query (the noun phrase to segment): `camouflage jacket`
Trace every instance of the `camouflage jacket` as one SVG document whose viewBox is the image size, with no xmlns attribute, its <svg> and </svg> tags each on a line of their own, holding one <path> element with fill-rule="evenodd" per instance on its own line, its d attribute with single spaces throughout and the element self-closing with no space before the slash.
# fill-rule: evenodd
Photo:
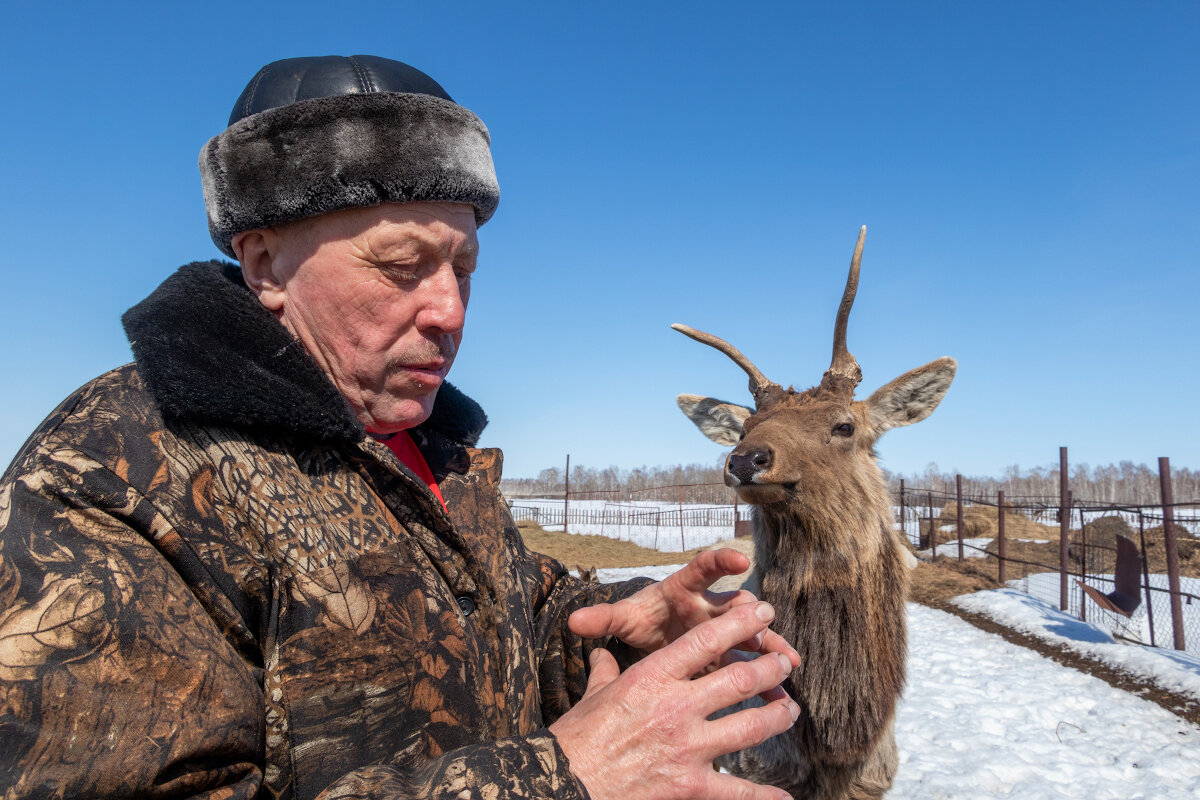
<svg viewBox="0 0 1200 800">
<path fill-rule="evenodd" d="M 232 266 L 211 263 L 186 266 L 124 318 L 138 363 L 109 372 L 73 394 L 35 431 L 0 482 L 0 797 L 256 797 L 587 798 L 546 726 L 582 695 L 589 647 L 566 629 L 566 615 L 579 606 L 628 594 L 639 586 L 585 587 L 556 562 L 526 550 L 499 493 L 500 453 L 471 447 L 486 420 L 476 404 L 447 385 L 429 422 L 413 431 L 450 510 L 448 515 L 423 483 L 363 430 L 317 366 L 237 282 Z"/>
</svg>

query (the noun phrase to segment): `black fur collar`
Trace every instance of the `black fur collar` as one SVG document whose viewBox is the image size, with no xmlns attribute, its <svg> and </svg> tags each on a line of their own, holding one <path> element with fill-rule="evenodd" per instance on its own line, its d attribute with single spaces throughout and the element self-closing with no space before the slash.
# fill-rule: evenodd
<svg viewBox="0 0 1200 800">
<path fill-rule="evenodd" d="M 303 436 L 322 441 L 358 442 L 366 433 L 346 401 L 294 337 L 256 299 L 244 285 L 238 267 L 225 261 L 194 262 L 181 268 L 149 296 L 129 310 L 122 318 L 138 367 L 165 417 Z M 468 446 L 475 445 L 488 419 L 479 405 L 447 383 L 439 391 L 431 418 L 421 426 Z"/>
</svg>

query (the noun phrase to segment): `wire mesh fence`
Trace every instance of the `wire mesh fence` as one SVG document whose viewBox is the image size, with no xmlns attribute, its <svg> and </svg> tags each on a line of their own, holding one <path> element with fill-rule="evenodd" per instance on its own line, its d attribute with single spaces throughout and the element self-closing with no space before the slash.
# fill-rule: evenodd
<svg viewBox="0 0 1200 800">
<path fill-rule="evenodd" d="M 510 508 L 515 520 L 531 520 L 548 529 L 563 529 L 573 534 L 598 535 L 630 542 L 647 548 L 668 552 L 682 552 L 708 546 L 722 540 L 749 533 L 750 508 L 735 502 L 731 491 L 722 484 L 687 484 L 674 486 L 654 487 L 621 494 L 605 492 L 602 498 L 594 492 L 571 493 L 565 498 L 511 500 Z"/>
<path fill-rule="evenodd" d="M 908 488 L 902 480 L 895 501 L 898 526 L 916 549 L 933 558 L 980 559 L 999 581 L 1051 604 L 1078 619 L 1097 623 L 1118 639 L 1200 653 L 1200 501 L 1175 503 L 1170 495 L 1169 463 L 1160 459 L 1164 501 L 1156 505 L 1104 503 L 1074 499 L 1064 486 L 1063 498 L 1040 495 L 1011 496 L 970 491 L 958 475 L 954 491 Z M 664 552 L 686 552 L 750 532 L 751 506 L 739 505 L 733 492 L 722 483 L 695 483 L 626 490 L 587 490 L 552 498 L 523 498 L 510 501 L 514 518 L 577 534 L 606 536 Z"/>
<path fill-rule="evenodd" d="M 994 572 L 999 581 L 1057 607 L 1077 619 L 1095 623 L 1117 638 L 1141 644 L 1200 652 L 1200 502 L 1130 505 L 1075 500 L 1068 492 L 1066 503 L 1041 497 L 1003 497 L 902 487 L 896 498 L 899 527 L 915 548 L 932 558 L 981 559 L 980 567 Z"/>
</svg>

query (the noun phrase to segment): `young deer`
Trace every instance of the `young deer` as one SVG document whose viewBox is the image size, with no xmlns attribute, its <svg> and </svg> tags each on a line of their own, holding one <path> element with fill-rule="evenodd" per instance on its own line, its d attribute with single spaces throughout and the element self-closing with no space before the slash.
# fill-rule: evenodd
<svg viewBox="0 0 1200 800">
<path fill-rule="evenodd" d="M 777 609 L 774 627 L 796 647 L 804 661 L 784 686 L 805 711 L 793 729 L 756 747 L 727 756 L 720 764 L 736 774 L 783 788 L 797 798 L 880 798 L 892 783 L 898 761 L 893 732 L 895 705 L 905 680 L 906 644 L 905 606 L 908 572 L 896 534 L 887 491 L 872 448 L 884 431 L 923 420 L 938 406 L 954 376 L 957 362 L 946 356 L 902 375 L 860 402 L 853 399 L 862 371 L 846 347 L 847 322 L 856 291 L 866 226 L 860 232 L 835 325 L 832 363 L 818 386 L 800 392 L 769 381 L 740 351 L 717 337 L 677 324 L 673 328 L 726 354 L 749 375 L 755 410 L 696 395 L 679 395 L 679 407 L 712 441 L 734 448 L 726 460 L 725 480 L 744 502 L 755 505 L 753 587 Z"/>
</svg>

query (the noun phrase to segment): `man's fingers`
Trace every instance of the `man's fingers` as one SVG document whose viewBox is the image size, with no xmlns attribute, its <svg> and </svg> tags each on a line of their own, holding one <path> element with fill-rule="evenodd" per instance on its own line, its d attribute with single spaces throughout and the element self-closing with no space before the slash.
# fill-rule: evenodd
<svg viewBox="0 0 1200 800">
<path fill-rule="evenodd" d="M 759 693 L 758 697 L 762 699 L 765 704 L 777 700 L 791 699 L 787 692 L 779 685 L 774 685 Z M 728 652 L 722 659 L 723 665 L 733 664 L 739 661 L 747 662 L 755 660 L 756 656 L 750 652 L 745 652 L 739 647 Z M 704 674 L 711 674 L 717 670 L 713 669 Z M 793 659 L 789 658 L 788 663 L 792 663 Z"/>
<path fill-rule="evenodd" d="M 712 771 L 709 779 L 709 789 L 708 796 L 715 797 L 738 798 L 738 800 L 792 800 L 791 795 L 781 789 L 775 787 L 756 784 L 744 779 L 728 774 Z"/>
<path fill-rule="evenodd" d="M 762 651 L 764 640 L 764 635 L 766 631 L 754 635 L 751 639 L 737 644 L 736 649 L 749 652 L 758 652 Z"/>
<path fill-rule="evenodd" d="M 748 569 L 750 565 L 748 558 L 737 551 L 727 548 L 717 550 L 703 551 L 697 555 L 682 569 L 670 576 L 667 580 L 674 580 L 684 591 L 700 593 L 704 591 L 718 579 L 727 575 L 736 575 Z"/>
<path fill-rule="evenodd" d="M 603 603 L 579 609 L 572 613 L 568 620 L 568 627 L 574 633 L 584 638 L 598 638 L 617 633 L 613 630 L 615 619 L 612 604 Z"/>
<path fill-rule="evenodd" d="M 763 654 L 774 652 L 783 653 L 792 663 L 793 668 L 799 667 L 801 663 L 801 658 L 799 654 L 784 637 L 774 631 L 767 629 L 757 634 L 744 642 L 739 643 L 734 647 L 738 650 Z"/>
<path fill-rule="evenodd" d="M 800 708 L 791 699 L 774 701 L 763 706 L 744 709 L 711 722 L 716 751 L 714 756 L 752 747 L 788 730 L 795 724 L 800 714 Z"/>
<path fill-rule="evenodd" d="M 739 589 L 717 594 L 714 596 L 720 598 L 722 602 L 727 602 L 731 607 L 748 603 L 756 602 L 760 599 L 752 592 L 745 589 Z"/>
<path fill-rule="evenodd" d="M 787 656 L 793 668 L 798 668 L 801 664 L 801 657 L 797 650 L 782 636 L 773 630 L 768 629 L 762 632 L 758 637 L 760 645 L 755 651 L 765 654 L 772 652 L 781 653 Z"/>
<path fill-rule="evenodd" d="M 585 696 L 599 691 L 617 678 L 620 674 L 619 667 L 613 655 L 608 651 L 602 648 L 592 649 L 589 660 L 590 667 L 588 681 L 585 690 Z"/>
<path fill-rule="evenodd" d="M 760 602 L 737 607 L 720 616 L 697 625 L 657 654 L 657 662 L 671 677 L 682 680 L 690 678 L 707 665 L 719 659 L 739 642 L 745 641 L 764 629 L 774 617 L 774 611 L 769 604 Z"/>
<path fill-rule="evenodd" d="M 712 673 L 697 679 L 704 701 L 711 711 L 722 709 L 757 695 L 762 696 L 765 701 L 784 700 L 790 701 L 786 694 L 776 690 L 792 670 L 790 661 L 783 654 L 773 653 L 749 660 L 735 660 Z"/>
</svg>

